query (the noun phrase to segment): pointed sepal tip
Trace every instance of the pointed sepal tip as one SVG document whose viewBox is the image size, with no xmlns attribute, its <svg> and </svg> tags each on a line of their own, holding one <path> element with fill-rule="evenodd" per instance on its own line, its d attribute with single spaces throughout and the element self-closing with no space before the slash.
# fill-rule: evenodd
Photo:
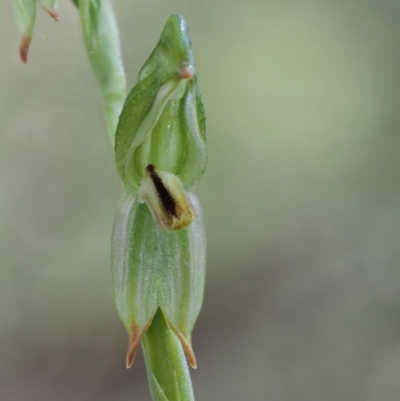
<svg viewBox="0 0 400 401">
<path fill-rule="evenodd" d="M 52 18 L 57 22 L 61 21 L 60 20 L 60 17 L 59 10 L 55 8 L 50 8 L 52 9 L 46 8 L 44 8 L 45 10 L 49 15 Z"/>
<path fill-rule="evenodd" d="M 128 339 L 128 347 L 126 357 L 126 367 L 127 369 L 131 368 L 132 364 L 133 364 L 136 353 L 141 343 L 143 336 L 145 333 L 147 329 L 150 324 L 150 321 L 145 327 L 141 329 L 135 324 L 132 325 L 130 330 L 128 334 L 129 338 Z"/>
<path fill-rule="evenodd" d="M 19 53 L 21 61 L 26 64 L 28 59 L 28 53 L 32 38 L 32 36 L 30 35 L 23 35 L 23 36 L 20 43 L 19 49 Z"/>
<path fill-rule="evenodd" d="M 181 330 L 175 326 L 168 320 L 167 321 L 168 326 L 173 330 L 173 331 L 178 338 L 181 344 L 186 356 L 189 363 L 192 368 L 195 369 L 197 368 L 197 363 L 196 359 L 191 342 L 191 340 L 190 336 L 185 333 Z"/>
</svg>

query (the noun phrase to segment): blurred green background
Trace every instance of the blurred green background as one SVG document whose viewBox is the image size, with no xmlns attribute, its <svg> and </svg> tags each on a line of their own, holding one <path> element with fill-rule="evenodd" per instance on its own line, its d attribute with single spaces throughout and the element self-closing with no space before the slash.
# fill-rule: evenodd
<svg viewBox="0 0 400 401">
<path fill-rule="evenodd" d="M 304 401 L 398 401 L 400 397 L 400 78 L 400 2 L 391 0 L 228 0 L 113 1 L 121 32 L 122 45 L 129 88 L 134 84 L 138 71 L 158 39 L 163 23 L 172 12 L 181 12 L 188 21 L 208 123 L 209 167 L 197 191 L 203 205 L 208 233 L 208 272 L 204 306 L 196 326 L 193 340 L 199 368 L 191 373 L 197 401 Z M 0 338 L 0 399 L 5 401 L 36 400 L 150 401 L 143 359 L 139 354 L 131 371 L 124 368 L 127 337 L 114 309 L 110 265 L 110 237 L 115 208 L 122 189 L 108 144 L 98 88 L 84 53 L 77 12 L 67 0 L 61 4 L 61 22 L 57 24 L 40 11 L 27 66 L 18 60 L 18 36 L 12 21 L 10 3 L 0 2 Z"/>
</svg>

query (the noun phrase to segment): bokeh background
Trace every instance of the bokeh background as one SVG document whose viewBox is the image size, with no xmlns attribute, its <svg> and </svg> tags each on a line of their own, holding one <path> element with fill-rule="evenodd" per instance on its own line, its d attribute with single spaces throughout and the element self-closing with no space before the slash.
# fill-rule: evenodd
<svg viewBox="0 0 400 401">
<path fill-rule="evenodd" d="M 173 12 L 183 13 L 189 24 L 208 124 L 209 167 L 197 191 L 204 208 L 208 234 L 208 272 L 204 306 L 196 326 L 193 339 L 199 367 L 191 373 L 197 401 L 337 401 L 398 401 L 400 397 L 400 78 L 400 2 L 391 0 L 137 0 L 113 2 L 121 33 L 122 46 L 129 87 L 133 86 L 139 69 L 155 44 L 167 17 Z M 19 39 L 11 18 L 11 4 L 1 1 L 0 12 L 0 399 L 5 401 L 36 400 L 150 401 L 143 357 L 139 354 L 131 371 L 124 368 L 127 337 L 114 309 L 110 265 L 110 237 L 115 208 L 122 189 L 108 144 L 98 88 L 84 53 L 77 12 L 67 0 L 61 4 L 61 22 L 57 24 L 40 12 L 27 66 L 21 64 L 17 52 Z"/>
</svg>

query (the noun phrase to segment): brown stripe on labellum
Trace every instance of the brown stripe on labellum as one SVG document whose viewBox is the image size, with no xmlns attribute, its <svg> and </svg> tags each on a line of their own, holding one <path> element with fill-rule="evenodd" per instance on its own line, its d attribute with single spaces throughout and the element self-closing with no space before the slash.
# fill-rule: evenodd
<svg viewBox="0 0 400 401">
<path fill-rule="evenodd" d="M 160 201 L 163 208 L 166 213 L 176 217 L 176 204 L 173 198 L 169 192 L 165 187 L 157 172 L 155 167 L 153 164 L 149 164 L 146 168 L 157 192 Z"/>
<path fill-rule="evenodd" d="M 159 170 L 153 164 L 149 164 L 145 169 L 145 176 L 141 182 L 140 191 L 141 198 L 146 202 L 154 218 L 161 226 L 167 230 L 178 230 L 186 227 L 190 224 L 194 217 L 186 194 L 178 177 L 171 173 Z"/>
</svg>

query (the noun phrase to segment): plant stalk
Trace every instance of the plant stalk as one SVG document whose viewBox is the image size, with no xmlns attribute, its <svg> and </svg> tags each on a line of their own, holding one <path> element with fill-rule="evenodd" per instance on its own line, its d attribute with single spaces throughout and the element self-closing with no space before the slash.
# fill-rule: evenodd
<svg viewBox="0 0 400 401">
<path fill-rule="evenodd" d="M 181 344 L 176 336 L 168 326 L 160 309 L 159 308 L 154 318 L 142 341 L 143 349 L 149 382 L 153 401 L 194 401 L 194 397 L 188 368 Z"/>
</svg>

